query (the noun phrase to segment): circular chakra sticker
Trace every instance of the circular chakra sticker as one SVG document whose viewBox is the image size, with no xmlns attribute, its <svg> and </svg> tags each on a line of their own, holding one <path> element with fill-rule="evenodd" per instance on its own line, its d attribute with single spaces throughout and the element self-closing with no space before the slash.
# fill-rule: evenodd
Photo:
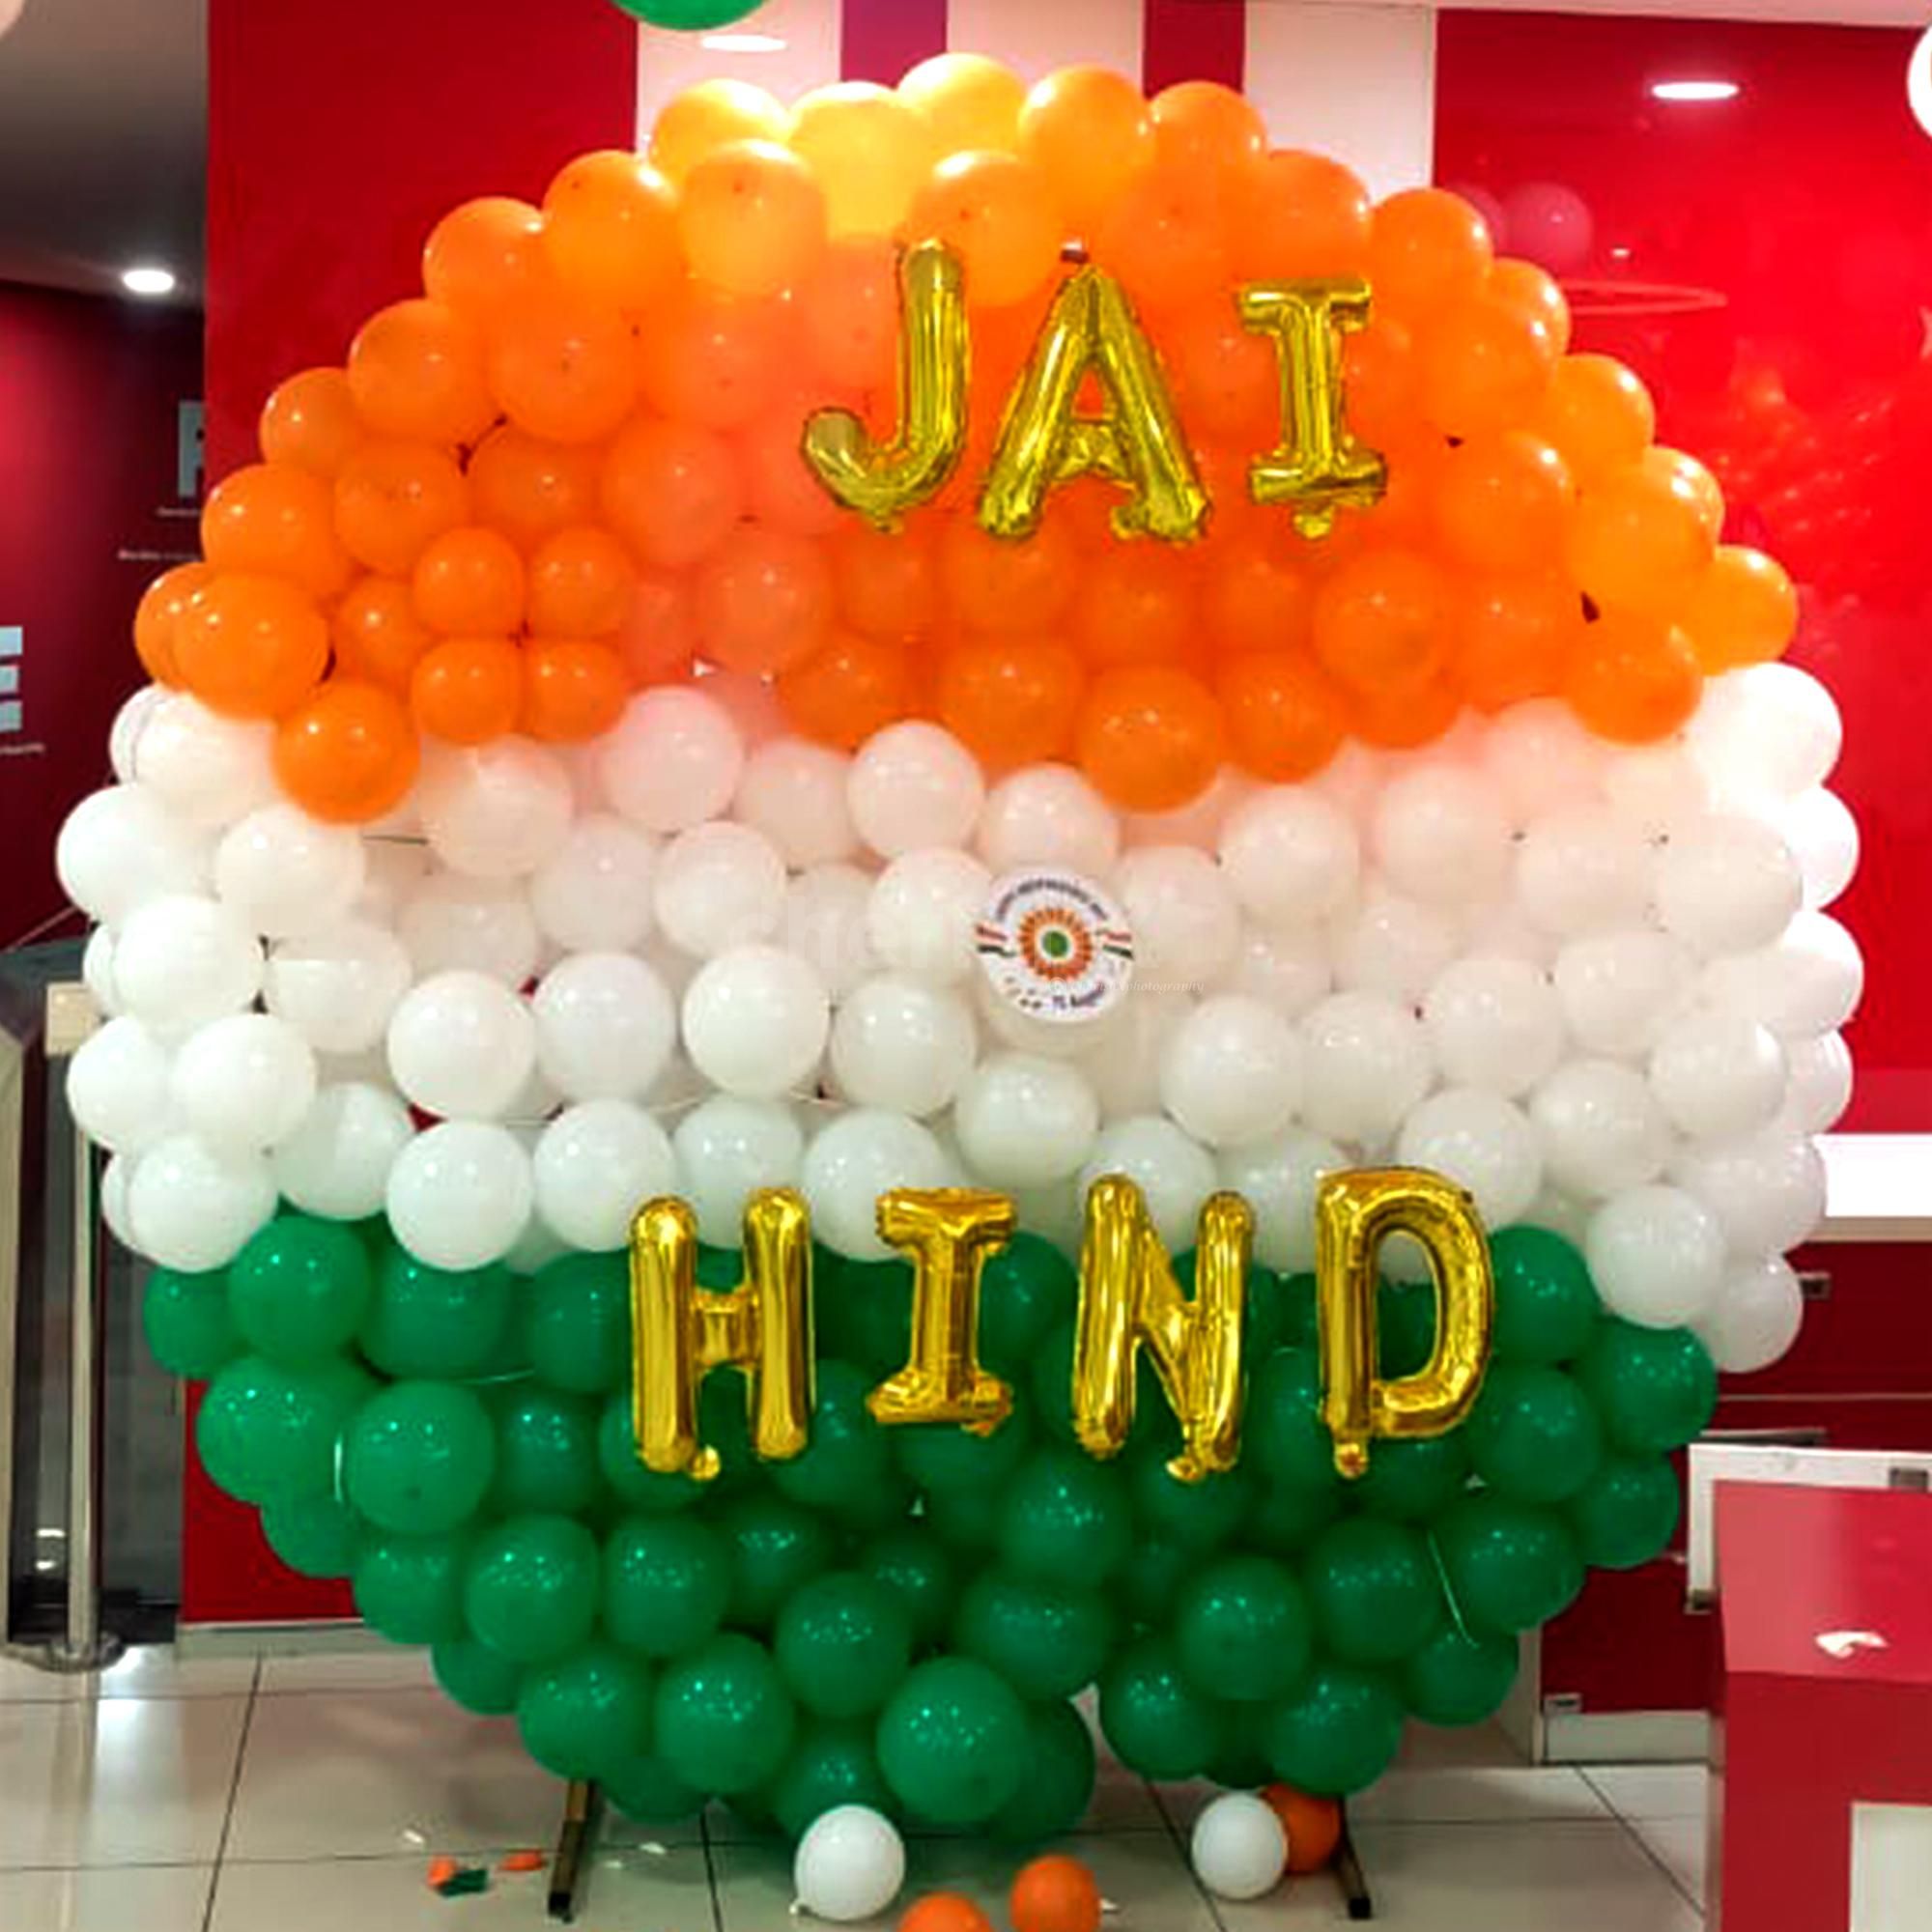
<svg viewBox="0 0 1932 1932">
<path fill-rule="evenodd" d="M 1080 1023 L 1112 1009 L 1127 991 L 1133 972 L 1133 939 L 1123 908 L 1105 890 L 1076 873 L 1029 869 L 1009 873 L 995 882 L 976 932 L 977 949 L 987 979 L 1001 997 L 1022 1013 L 1052 1023 Z"/>
</svg>

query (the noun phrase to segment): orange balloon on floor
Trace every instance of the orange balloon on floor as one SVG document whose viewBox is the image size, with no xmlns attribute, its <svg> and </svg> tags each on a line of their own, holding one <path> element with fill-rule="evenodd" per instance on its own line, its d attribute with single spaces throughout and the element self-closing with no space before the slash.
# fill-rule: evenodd
<svg viewBox="0 0 1932 1932">
<path fill-rule="evenodd" d="M 1091 1869 L 1079 1860 L 1060 1854 L 1035 1860 L 1021 1870 L 1012 1884 L 1009 1904 L 1013 1932 L 1097 1932 L 1103 1911 L 1098 1886 Z"/>
<path fill-rule="evenodd" d="M 1280 1819 L 1289 1845 L 1289 1872 L 1303 1875 L 1322 1869 L 1330 1862 L 1341 1840 L 1343 1822 L 1342 1806 L 1331 1797 L 1308 1795 L 1281 1782 L 1264 1786 L 1260 1795 Z"/>
<path fill-rule="evenodd" d="M 898 1920 L 897 1932 L 994 1932 L 993 1922 L 974 1902 L 958 1893 L 936 1892 L 928 1894 L 913 1903 Z"/>
</svg>

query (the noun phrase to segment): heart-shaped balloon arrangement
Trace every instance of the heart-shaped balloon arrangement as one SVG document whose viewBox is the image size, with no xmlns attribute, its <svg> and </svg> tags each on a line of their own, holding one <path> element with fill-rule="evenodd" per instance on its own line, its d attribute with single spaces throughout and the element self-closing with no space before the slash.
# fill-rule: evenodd
<svg viewBox="0 0 1932 1932">
<path fill-rule="evenodd" d="M 213 493 L 200 563 L 168 573 L 143 603 L 135 640 L 153 678 L 115 731 L 116 785 L 76 808 L 59 848 L 67 889 L 98 922 L 87 976 L 112 1019 L 72 1064 L 74 1112 L 106 1148 L 109 1219 L 155 1262 L 147 1328 L 163 1362 L 205 1379 L 200 1453 L 298 1570 L 353 1578 L 360 1608 L 474 1709 L 516 1713 L 535 1756 L 658 1818 L 719 1795 L 795 1833 L 835 1803 L 1035 1837 L 1070 1825 L 1087 1803 L 1094 1752 L 1069 1697 L 1094 1682 L 1112 1747 L 1147 1776 L 1354 1790 L 1387 1764 L 1405 1718 L 1471 1722 L 1505 1694 L 1520 1633 L 1565 1607 L 1589 1566 L 1647 1561 L 1676 1521 L 1671 1452 L 1708 1418 L 1718 1367 L 1759 1367 L 1796 1333 L 1791 1246 L 1821 1206 L 1816 1134 L 1844 1107 L 1858 953 L 1823 909 L 1850 877 L 1856 836 L 1829 792 L 1837 715 L 1815 681 L 1780 664 L 1796 602 L 1774 562 L 1720 543 L 1721 497 L 1693 459 L 1652 446 L 1649 398 L 1628 370 L 1568 349 L 1562 295 L 1440 190 L 1370 199 L 1336 163 L 1277 150 L 1237 95 L 1072 71 L 1031 90 L 989 61 L 949 55 L 888 89 L 830 88 L 791 110 L 739 83 L 699 86 L 665 110 L 648 154 L 578 160 L 543 203 L 472 202 L 430 237 L 424 295 L 375 316 L 339 368 L 295 376 L 264 413 L 263 458 Z M 1468 1422 L 1437 1438 L 1377 1443 L 1365 1478 L 1344 1481 L 1323 1421 L 1313 1206 L 1324 1173 L 1392 1158 L 1464 1183 L 1494 1234 L 1494 1355 Z M 1183 1283 L 1203 1201 L 1224 1187 L 1254 1208 L 1237 1466 L 1180 1482 L 1174 1417 L 1151 1386 L 1119 1460 L 1078 1446 L 1069 1408 L 1082 1195 L 1104 1175 L 1134 1179 Z M 699 1418 L 717 1479 L 645 1466 L 634 1430 L 630 1223 L 653 1197 L 691 1204 L 704 1288 L 734 1290 L 747 1198 L 796 1187 L 815 1236 L 816 1404 L 802 1455 L 760 1459 L 733 1371 L 704 1378 Z M 874 1221 L 881 1193 L 963 1184 L 1014 1196 L 1023 1232 L 985 1263 L 979 1349 L 1015 1396 L 1003 1427 L 882 1426 L 866 1398 L 908 1359 L 912 1273 Z M 1429 1358 L 1436 1301 L 1393 1247 L 1379 1312 L 1384 1376 Z"/>
</svg>

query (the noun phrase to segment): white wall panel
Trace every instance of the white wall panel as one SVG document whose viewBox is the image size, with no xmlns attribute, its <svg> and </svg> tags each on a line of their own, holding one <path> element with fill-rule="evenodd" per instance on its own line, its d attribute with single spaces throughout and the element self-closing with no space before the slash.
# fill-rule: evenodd
<svg viewBox="0 0 1932 1932">
<path fill-rule="evenodd" d="M 1092 64 L 1113 69 L 1138 81 L 1142 72 L 1144 10 L 1140 0 L 950 0 L 948 43 L 952 49 L 986 53 L 1007 62 L 1031 82 L 1059 66 Z"/>
</svg>

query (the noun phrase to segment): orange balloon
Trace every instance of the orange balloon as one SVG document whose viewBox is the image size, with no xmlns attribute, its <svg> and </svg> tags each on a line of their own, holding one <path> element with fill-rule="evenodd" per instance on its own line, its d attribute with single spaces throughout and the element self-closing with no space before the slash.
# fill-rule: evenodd
<svg viewBox="0 0 1932 1932">
<path fill-rule="evenodd" d="M 1308 641 L 1313 593 L 1307 578 L 1279 554 L 1279 547 L 1250 536 L 1217 548 L 1204 574 L 1205 589 L 1203 611 L 1210 643 L 1221 654 L 1297 649 Z"/>
<path fill-rule="evenodd" d="M 817 651 L 831 626 L 834 605 L 833 574 L 821 549 L 814 541 L 748 523 L 741 526 L 699 566 L 693 586 L 700 656 L 725 668 L 757 677 L 778 675 L 798 666 Z"/>
<path fill-rule="evenodd" d="M 909 641 L 924 635 L 934 621 L 939 592 L 937 559 L 931 521 L 917 520 L 894 536 L 853 522 L 839 530 L 829 547 L 839 620 L 867 636 L 888 640 Z"/>
<path fill-rule="evenodd" d="M 598 736 L 615 725 L 629 698 L 631 686 L 624 659 L 611 644 L 591 640 L 545 639 L 530 646 L 522 656 L 524 685 L 521 728 L 534 739 L 577 744 Z"/>
<path fill-rule="evenodd" d="M 1008 1904 L 1014 1932 L 1098 1932 L 1102 1908 L 1098 1886 L 1090 1868 L 1076 1858 L 1059 1855 L 1036 1859 L 1016 1875 Z"/>
<path fill-rule="evenodd" d="M 1721 545 L 1684 609 L 1681 622 L 1704 671 L 1709 674 L 1781 657 L 1795 634 L 1799 613 L 1797 594 L 1788 575 L 1775 559 L 1751 548 Z"/>
<path fill-rule="evenodd" d="M 330 487 L 319 476 L 292 466 L 261 464 L 235 470 L 211 492 L 201 515 L 201 538 L 205 559 L 216 571 L 286 578 L 315 598 L 327 598 L 340 591 L 352 572 L 351 562 L 335 533 Z"/>
<path fill-rule="evenodd" d="M 1161 349 L 1177 411 L 1192 436 L 1236 439 L 1258 452 L 1281 439 L 1281 380 L 1277 349 L 1268 339 L 1246 330 L 1223 291 L 1204 302 L 1191 302 L 1162 329 Z"/>
<path fill-rule="evenodd" d="M 799 537 L 827 538 L 838 532 L 853 521 L 827 490 L 806 461 L 801 448 L 801 429 L 809 411 L 809 405 L 781 403 L 767 418 L 739 433 L 736 440 L 750 519 Z"/>
<path fill-rule="evenodd" d="M 599 510 L 600 453 L 585 447 L 548 442 L 507 423 L 493 431 L 471 455 L 467 473 L 474 521 L 501 532 L 521 549 L 529 551 L 559 529 L 595 520 Z"/>
<path fill-rule="evenodd" d="M 511 421 L 530 434 L 558 443 L 599 441 L 614 433 L 636 401 L 635 338 L 616 308 L 573 296 L 548 295 L 526 299 L 497 317 L 489 336 L 488 374 L 491 392 Z"/>
<path fill-rule="evenodd" d="M 393 694 L 377 686 L 338 676 L 329 678 L 283 719 L 277 728 L 272 751 L 273 769 L 283 790 L 301 810 L 326 822 L 352 824 L 376 819 L 402 802 L 414 780 L 419 758 L 417 740 L 409 714 Z"/>
<path fill-rule="evenodd" d="M 1226 286 L 1231 279 L 1232 211 L 1215 182 L 1184 164 L 1163 159 L 1138 177 L 1119 200 L 1092 242 L 1094 261 L 1120 280 L 1133 299 L 1151 309 L 1170 309 L 1199 298 L 1203 291 Z"/>
<path fill-rule="evenodd" d="M 695 163 L 685 180 L 677 223 L 683 250 L 694 275 L 718 289 L 736 295 L 770 296 L 803 283 L 815 265 L 827 242 L 826 197 L 807 163 L 787 149 L 766 140 L 745 140 L 719 147 Z"/>
<path fill-rule="evenodd" d="M 1553 446 L 1524 432 L 1513 430 L 1471 438 L 1446 453 L 1434 485 L 1432 502 L 1435 526 L 1445 552 L 1461 565 L 1495 573 L 1536 568 L 1558 551 L 1576 494 L 1567 469 Z"/>
<path fill-rule="evenodd" d="M 428 443 L 380 440 L 364 443 L 345 464 L 333 486 L 334 529 L 350 554 L 368 569 L 391 576 L 407 576 L 431 541 L 465 523 L 469 514 L 469 491 L 462 471 L 443 448 Z"/>
<path fill-rule="evenodd" d="M 514 634 L 524 623 L 527 578 L 522 556 L 504 536 L 481 526 L 464 526 L 442 534 L 423 550 L 412 575 L 412 596 L 417 616 L 432 630 L 446 636 L 499 636 Z"/>
<path fill-rule="evenodd" d="M 1486 291 L 1492 298 L 1542 320 L 1559 355 L 1568 352 L 1572 334 L 1572 319 L 1567 301 L 1554 278 L 1537 265 L 1516 258 L 1500 258 L 1492 265 Z"/>
<path fill-rule="evenodd" d="M 638 345 L 637 363 L 644 402 L 663 414 L 716 431 L 732 431 L 754 421 L 772 408 L 782 381 L 796 369 L 796 322 L 778 301 L 733 297 L 692 283 L 654 313 Z"/>
<path fill-rule="evenodd" d="M 291 711 L 321 679 L 328 662 L 328 629 L 311 598 L 284 578 L 219 573 L 196 590 L 175 619 L 172 642 L 184 681 L 209 707 L 228 717 L 270 720 Z"/>
<path fill-rule="evenodd" d="M 1036 535 L 1018 543 L 992 537 L 967 516 L 951 518 L 939 542 L 939 563 L 946 609 L 967 629 L 984 632 L 1050 632 L 1069 606 L 1080 577 L 1080 556 L 1065 528 L 1049 517 Z"/>
<path fill-rule="evenodd" d="M 1348 708 L 1339 691 L 1309 654 L 1293 648 L 1245 652 L 1222 664 L 1215 682 L 1226 720 L 1231 753 L 1251 775 L 1274 783 L 1298 782 L 1321 771 L 1334 755 L 1348 730 Z"/>
<path fill-rule="evenodd" d="M 813 656 L 777 679 L 777 695 L 784 715 L 798 731 L 822 743 L 851 751 L 887 724 L 908 716 L 912 709 L 913 688 L 911 669 L 903 647 L 847 631 L 836 631 Z"/>
<path fill-rule="evenodd" d="M 917 109 L 893 91 L 867 80 L 848 80 L 821 87 L 801 98 L 793 112 L 787 145 L 808 165 L 825 196 L 828 231 L 834 238 L 850 235 L 889 236 L 901 224 L 915 193 L 939 156 L 930 125 Z"/>
<path fill-rule="evenodd" d="M 1193 801 L 1212 780 L 1222 760 L 1226 725 L 1213 694 L 1192 673 L 1165 665 L 1127 665 L 1101 671 L 1090 684 L 1077 724 L 1078 760 L 1099 791 L 1123 810 L 1147 812 L 1173 810 Z"/>
<path fill-rule="evenodd" d="M 214 580 L 215 573 L 204 562 L 191 562 L 175 566 L 152 581 L 138 604 L 133 630 L 136 652 L 144 668 L 155 682 L 179 689 L 185 682 L 176 653 L 176 626 L 191 598 Z"/>
<path fill-rule="evenodd" d="M 634 603 L 636 573 L 624 546 L 608 531 L 591 526 L 558 531 L 538 549 L 529 561 L 527 584 L 527 629 L 535 638 L 602 639 L 617 631 L 626 621 Z"/>
<path fill-rule="evenodd" d="M 1565 554 L 1575 580 L 1598 606 L 1665 616 L 1684 606 L 1710 566 L 1717 543 L 1694 482 L 1679 472 L 1648 469 L 1639 464 L 1584 487 L 1571 521 Z"/>
<path fill-rule="evenodd" d="M 690 674 L 696 652 L 696 634 L 688 591 L 683 584 L 642 576 L 636 581 L 631 608 L 624 621 L 610 641 L 618 654 L 634 690 L 660 683 L 681 681 Z"/>
<path fill-rule="evenodd" d="M 1344 338 L 1342 361 L 1345 420 L 1353 435 L 1370 447 L 1384 450 L 1390 443 L 1414 436 L 1421 363 L 1409 327 L 1384 315 Z"/>
<path fill-rule="evenodd" d="M 1451 305 L 1420 334 L 1421 406 L 1430 422 L 1446 436 L 1464 439 L 1520 425 L 1530 419 L 1549 384 L 1559 355 L 1548 325 L 1538 316 L 1487 294 Z"/>
<path fill-rule="evenodd" d="M 1657 618 L 1607 611 L 1586 627 L 1564 684 L 1564 695 L 1581 722 L 1599 735 L 1620 743 L 1641 744 L 1663 738 L 1686 723 L 1696 708 L 1703 683 L 1693 647 L 1681 630 Z"/>
<path fill-rule="evenodd" d="M 309 369 L 286 380 L 271 393 L 261 414 L 258 439 L 263 456 L 270 464 L 292 467 L 331 480 L 367 433 L 358 415 L 346 372 L 335 367 Z"/>
<path fill-rule="evenodd" d="M 505 735 L 517 726 L 523 700 L 523 668 L 521 653 L 508 638 L 450 639 L 436 644 L 416 665 L 410 685 L 410 709 L 420 730 L 459 746 L 478 745 Z"/>
<path fill-rule="evenodd" d="M 1421 683 L 1388 691 L 1355 694 L 1351 706 L 1351 719 L 1355 734 L 1365 745 L 1383 750 L 1411 750 L 1435 742 L 1451 729 L 1461 712 L 1462 700 L 1459 691 L 1446 675 L 1437 675 Z"/>
<path fill-rule="evenodd" d="M 1072 66 L 1055 71 L 1034 86 L 1021 110 L 1016 132 L 1020 156 L 1039 169 L 1047 180 L 1067 235 L 1092 235 L 1134 178 L 1152 164 L 1155 155 L 1153 123 L 1141 90 L 1119 73 L 1096 66 Z"/>
<path fill-rule="evenodd" d="M 1394 307 L 1409 318 L 1426 318 L 1444 305 L 1478 293 L 1490 269 L 1494 250 L 1488 227 L 1477 211 L 1461 197 L 1441 188 L 1426 187 L 1400 191 L 1377 205 L 1372 215 L 1368 271 L 1378 306 Z"/>
<path fill-rule="evenodd" d="M 1088 565 L 1072 609 L 1072 631 L 1083 657 L 1093 666 L 1180 660 L 1198 645 L 1197 571 L 1192 556 L 1156 543 L 1112 544 Z"/>
<path fill-rule="evenodd" d="M 995 1932 L 992 1922 L 974 1902 L 958 1893 L 934 1892 L 916 1900 L 898 1921 L 897 1932 Z"/>
<path fill-rule="evenodd" d="M 1216 82 L 1193 79 L 1169 86 L 1154 97 L 1150 108 L 1159 159 L 1227 187 L 1242 171 L 1265 156 L 1267 145 L 1265 125 L 1259 110 L 1237 91 Z"/>
<path fill-rule="evenodd" d="M 1078 655 L 1066 645 L 1047 639 L 1015 637 L 970 639 L 952 646 L 941 658 L 936 710 L 940 719 L 987 767 L 998 769 L 1064 758 L 1071 748 L 1086 675 Z"/>
<path fill-rule="evenodd" d="M 1446 632 L 1453 610 L 1453 586 L 1441 571 L 1420 554 L 1396 548 L 1367 548 L 1345 559 L 1317 590 L 1311 633 L 1316 653 L 1328 671 L 1355 693 L 1372 696 L 1414 691 L 1434 680 L 1444 663 Z"/>
<path fill-rule="evenodd" d="M 907 221 L 908 241 L 937 240 L 954 251 L 963 263 L 966 300 L 977 307 L 1001 307 L 1019 302 L 1042 288 L 1053 277 L 1060 263 L 1063 234 L 1050 182 L 1038 167 L 1012 155 L 971 151 L 941 161 L 915 197 Z"/>
<path fill-rule="evenodd" d="M 984 150 L 1012 151 L 1017 145 L 1018 119 L 1026 97 L 1026 85 L 1011 70 L 984 55 L 950 52 L 927 59 L 910 70 L 897 85 L 900 97 L 918 110 L 930 128 L 938 156 Z"/>
<path fill-rule="evenodd" d="M 651 133 L 649 156 L 652 165 L 673 185 L 680 185 L 697 162 L 724 145 L 749 140 L 782 142 L 789 127 L 789 112 L 770 92 L 741 80 L 723 78 L 701 82 L 678 94 L 660 111 Z"/>
<path fill-rule="evenodd" d="M 1655 410 L 1643 384 L 1631 370 L 1607 355 L 1586 354 L 1566 355 L 1558 362 L 1530 425 L 1560 451 L 1580 486 L 1586 488 L 1639 462 L 1655 435 Z"/>
<path fill-rule="evenodd" d="M 421 270 L 427 297 L 482 324 L 505 308 L 545 290 L 551 271 L 543 244 L 545 223 L 541 213 L 526 201 L 493 195 L 460 205 L 438 223 L 425 246 Z"/>
<path fill-rule="evenodd" d="M 833 242 L 797 298 L 798 315 L 815 370 L 831 387 L 890 390 L 895 377 L 899 325 L 898 249 L 889 239 L 869 237 L 848 237 Z"/>
<path fill-rule="evenodd" d="M 1695 458 L 1683 451 L 1656 445 L 1643 453 L 1639 460 L 1639 469 L 1675 490 L 1680 488 L 1691 504 L 1714 544 L 1720 538 L 1726 515 L 1722 491 L 1709 469 Z"/>
<path fill-rule="evenodd" d="M 627 310 L 644 309 L 668 291 L 681 273 L 675 189 L 656 168 L 628 151 L 601 151 L 572 160 L 552 182 L 544 199 L 542 246 L 552 270 L 570 291 L 590 300 Z"/>
<path fill-rule="evenodd" d="M 416 663 L 438 640 L 416 616 L 409 583 L 395 579 L 374 575 L 361 578 L 343 597 L 332 614 L 331 633 L 337 671 L 356 680 L 376 683 L 399 694 L 406 693 Z"/>
<path fill-rule="evenodd" d="M 735 451 L 723 437 L 694 426 L 637 416 L 619 433 L 605 458 L 600 496 L 606 518 L 644 567 L 668 571 L 694 565 L 723 542 L 739 520 L 744 506 L 744 483 Z"/>
<path fill-rule="evenodd" d="M 477 326 L 456 310 L 430 300 L 410 300 L 383 309 L 361 327 L 349 352 L 348 376 L 358 412 L 369 428 L 385 436 L 448 444 L 476 442 L 497 414 L 485 379 L 483 338 Z"/>
<path fill-rule="evenodd" d="M 1259 157 L 1236 180 L 1233 188 L 1236 212 L 1233 240 L 1233 269 L 1238 281 L 1308 278 L 1365 273 L 1368 268 L 1371 227 L 1371 201 L 1366 187 L 1348 168 L 1322 156 L 1284 149 Z"/>
<path fill-rule="evenodd" d="M 1560 689 L 1583 630 L 1582 601 L 1573 582 L 1552 574 L 1481 578 L 1463 585 L 1455 628 L 1450 675 L 1465 700 L 1484 712 L 1493 712 L 1523 699 Z"/>
<path fill-rule="evenodd" d="M 1342 1837 L 1343 1816 L 1340 1803 L 1332 1798 L 1308 1795 L 1281 1782 L 1264 1786 L 1260 1795 L 1280 1819 L 1289 1846 L 1289 1872 L 1302 1875 L 1324 1868 L 1331 1861 Z"/>
</svg>

